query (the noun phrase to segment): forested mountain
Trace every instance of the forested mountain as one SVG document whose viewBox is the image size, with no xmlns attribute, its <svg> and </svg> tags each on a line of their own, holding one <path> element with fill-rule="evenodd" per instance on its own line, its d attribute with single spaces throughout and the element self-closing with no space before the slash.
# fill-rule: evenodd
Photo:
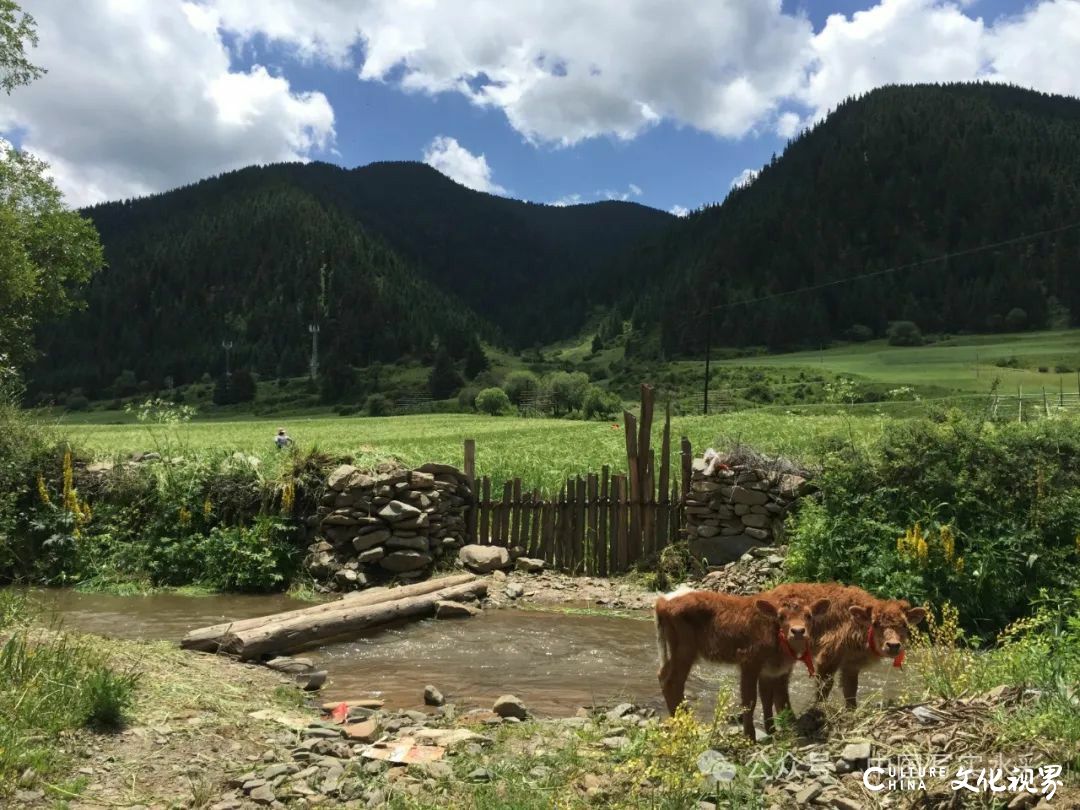
<svg viewBox="0 0 1080 810">
<path fill-rule="evenodd" d="M 843 104 L 824 121 L 797 138 L 748 186 L 732 191 L 721 205 L 704 209 L 642 244 L 609 272 L 625 280 L 641 279 L 646 291 L 622 303 L 642 323 L 661 322 L 662 346 L 669 356 L 703 351 L 710 300 L 715 345 L 766 345 L 776 349 L 811 345 L 847 335 L 858 324 L 881 336 L 890 320 L 914 320 L 923 330 L 986 332 L 1010 325 L 1030 328 L 1077 323 L 1080 316 L 1080 227 L 1037 239 L 802 293 L 739 306 L 738 302 L 833 282 L 1032 233 L 1080 223 L 1080 101 L 997 84 L 885 87 Z M 609 277 L 599 274 L 593 282 L 607 287 Z"/>
<path fill-rule="evenodd" d="M 634 204 L 614 202 L 564 208 L 531 204 L 471 191 L 418 163 L 380 163 L 351 170 L 320 163 L 249 168 L 153 197 L 98 206 L 86 211 L 100 230 L 109 266 L 90 284 L 87 310 L 41 330 L 44 358 L 30 376 L 38 391 L 101 390 L 126 368 L 150 383 L 170 375 L 177 384 L 223 370 L 222 340 L 233 341 L 234 362 L 270 376 L 302 373 L 308 356 L 308 324 L 316 319 L 328 361 L 356 365 L 414 355 L 430 361 L 436 341 L 460 359 L 474 349 L 477 336 L 519 348 L 576 334 L 597 306 L 613 309 L 603 329 L 621 332 L 620 318 L 632 315 L 638 336 L 659 330 L 663 356 L 700 354 L 710 329 L 715 345 L 764 345 L 776 349 L 807 346 L 850 335 L 883 334 L 891 320 L 911 320 L 925 331 L 972 332 L 1077 324 L 1080 317 L 1080 226 L 1080 188 L 1080 101 L 999 84 L 887 87 L 844 103 L 825 120 L 799 136 L 748 185 L 683 220 Z M 969 249 L 1042 231 L 1052 234 L 973 253 Z M 907 265 L 947 254 L 956 255 L 912 268 Z M 638 339 L 629 349 L 656 344 Z"/>
<path fill-rule="evenodd" d="M 581 327 L 589 302 L 585 295 L 562 300 L 557 293 L 633 242 L 667 224 L 672 216 L 634 203 L 610 202 L 564 208 L 526 203 L 468 190 L 423 164 L 382 163 L 351 170 L 319 163 L 251 167 L 166 193 L 85 210 L 100 231 L 108 265 L 89 285 L 86 310 L 40 329 L 39 345 L 45 355 L 31 374 L 35 389 L 55 392 L 80 387 L 93 396 L 100 393 L 125 369 L 154 385 L 168 376 L 178 385 L 223 370 L 223 341 L 231 342 L 234 368 L 246 367 L 266 375 L 295 375 L 305 371 L 310 345 L 308 323 L 318 322 L 324 363 L 392 362 L 406 355 L 428 357 L 435 342 L 448 348 L 453 357 L 462 358 L 477 336 L 520 347 L 562 336 Z"/>
</svg>

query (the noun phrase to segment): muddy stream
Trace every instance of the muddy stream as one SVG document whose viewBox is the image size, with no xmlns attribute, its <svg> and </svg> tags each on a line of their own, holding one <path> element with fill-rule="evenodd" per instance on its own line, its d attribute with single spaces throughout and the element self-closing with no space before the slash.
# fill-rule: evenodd
<svg viewBox="0 0 1080 810">
<path fill-rule="evenodd" d="M 487 707 L 501 694 L 514 693 L 537 715 L 566 716 L 581 706 L 625 701 L 661 709 L 662 701 L 656 679 L 657 655 L 653 624 L 647 614 L 634 618 L 542 610 L 492 608 L 469 620 L 426 620 L 388 628 L 348 643 L 334 644 L 304 653 L 330 674 L 322 693 L 326 700 L 379 696 L 392 708 L 421 708 L 424 685 L 433 684 L 443 692 L 447 701 L 464 708 Z M 130 639 L 177 641 L 190 629 L 226 621 L 252 617 L 309 605 L 280 595 L 264 596 L 220 595 L 195 597 L 170 594 L 128 597 L 79 593 L 68 590 L 43 590 L 32 593 L 67 628 L 105 636 Z M 688 683 L 687 695 L 704 711 L 712 707 L 718 688 L 734 689 L 734 668 L 698 664 Z M 892 698 L 906 675 L 883 664 L 862 674 L 860 694 L 872 699 L 875 692 Z M 809 704 L 811 683 L 801 667 L 791 681 L 796 711 Z"/>
</svg>

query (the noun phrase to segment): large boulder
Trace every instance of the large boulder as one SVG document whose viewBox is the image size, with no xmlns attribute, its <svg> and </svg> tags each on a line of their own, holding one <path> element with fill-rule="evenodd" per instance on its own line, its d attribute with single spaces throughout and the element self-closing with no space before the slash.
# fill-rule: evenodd
<svg viewBox="0 0 1080 810">
<path fill-rule="evenodd" d="M 331 490 L 338 491 L 345 489 L 349 479 L 357 471 L 354 466 L 345 464 L 338 467 L 331 472 L 327 480 L 327 485 Z"/>
<path fill-rule="evenodd" d="M 511 562 L 510 555 L 506 548 L 499 546 L 490 546 L 471 544 L 462 547 L 458 553 L 458 559 L 464 566 L 477 573 L 483 574 L 510 567 Z"/>
</svg>

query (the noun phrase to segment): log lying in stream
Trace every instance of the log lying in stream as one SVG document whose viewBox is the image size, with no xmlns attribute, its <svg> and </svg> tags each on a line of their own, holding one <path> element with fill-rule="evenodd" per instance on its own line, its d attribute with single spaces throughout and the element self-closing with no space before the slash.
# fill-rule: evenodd
<svg viewBox="0 0 1080 810">
<path fill-rule="evenodd" d="M 395 588 L 380 588 L 349 594 L 339 600 L 285 612 L 215 625 L 190 631 L 181 641 L 181 648 L 212 652 L 227 652 L 249 658 L 268 653 L 286 653 L 353 631 L 347 620 L 340 631 L 333 629 L 342 617 L 354 618 L 368 610 L 371 615 L 379 615 L 378 607 L 389 608 L 400 603 L 429 597 L 430 613 L 434 612 L 435 602 L 441 599 L 460 599 L 486 593 L 486 586 L 471 574 L 462 574 Z M 287 646 L 263 648 L 268 641 L 259 641 L 260 652 L 253 654 L 244 653 L 245 639 L 264 639 L 256 632 L 271 625 L 274 629 L 265 639 L 272 639 L 282 632 L 281 638 L 289 640 Z M 306 643 L 296 643 L 296 628 L 310 627 L 311 640 Z M 356 629 L 379 625 L 382 621 L 373 621 Z M 421 612 L 403 614 L 411 617 L 425 614 Z"/>
</svg>

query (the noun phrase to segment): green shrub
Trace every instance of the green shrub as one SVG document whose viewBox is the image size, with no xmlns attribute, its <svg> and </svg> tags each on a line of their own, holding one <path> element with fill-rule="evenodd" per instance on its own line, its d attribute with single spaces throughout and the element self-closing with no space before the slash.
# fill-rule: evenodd
<svg viewBox="0 0 1080 810">
<path fill-rule="evenodd" d="M 506 392 L 498 387 L 481 390 L 476 396 L 476 407 L 480 412 L 494 416 L 503 415 L 511 412 L 511 402 Z"/>
<path fill-rule="evenodd" d="M 376 393 L 371 395 L 367 398 L 365 408 L 368 415 L 374 417 L 381 417 L 390 415 L 393 409 L 392 403 L 385 395 Z"/>
<path fill-rule="evenodd" d="M 898 346 L 916 346 L 924 344 L 923 337 L 919 328 L 913 321 L 895 321 L 890 323 L 886 333 L 889 345 Z"/>
<path fill-rule="evenodd" d="M 260 592 L 282 589 L 287 583 L 298 555 L 292 540 L 295 530 L 289 524 L 270 518 L 261 518 L 251 527 L 215 527 L 201 542 L 201 551 L 204 561 L 204 571 L 200 581 L 207 586 L 225 591 Z"/>
<path fill-rule="evenodd" d="M 817 481 L 821 495 L 804 503 L 789 524 L 791 542 L 787 574 L 796 579 L 844 581 L 860 585 L 878 594 L 937 604 L 948 601 L 957 606 L 966 626 L 986 637 L 1028 612 L 1030 595 L 1043 587 L 1054 596 L 1069 592 L 1080 560 L 1080 425 L 1071 419 L 997 425 L 953 412 L 942 418 L 893 423 L 866 456 L 841 449 L 829 453 Z"/>
<path fill-rule="evenodd" d="M 138 681 L 138 674 L 134 672 L 120 674 L 106 666 L 98 665 L 89 674 L 84 684 L 85 702 L 85 725 L 101 730 L 115 730 L 122 727 L 126 714 L 134 699 L 134 694 Z"/>
<path fill-rule="evenodd" d="M 84 411 L 88 409 L 90 405 L 89 399 L 84 394 L 73 394 L 68 396 L 65 402 L 66 409 L 70 411 Z"/>
<path fill-rule="evenodd" d="M 537 375 L 530 371 L 514 371 L 507 375 L 503 387 L 512 403 L 517 407 L 534 400 L 539 390 L 539 381 Z"/>
<path fill-rule="evenodd" d="M 614 418 L 622 407 L 622 403 L 618 395 L 597 386 L 591 386 L 585 395 L 582 405 L 582 411 L 585 419 L 592 420 L 608 420 Z"/>
</svg>

